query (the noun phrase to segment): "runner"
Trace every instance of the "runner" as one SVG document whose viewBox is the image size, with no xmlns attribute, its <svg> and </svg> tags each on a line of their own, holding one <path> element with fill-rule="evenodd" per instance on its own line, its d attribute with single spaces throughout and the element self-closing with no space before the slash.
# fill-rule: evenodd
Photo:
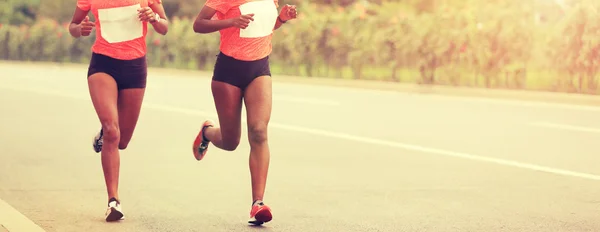
<svg viewBox="0 0 600 232">
<path fill-rule="evenodd" d="M 296 18 L 297 14 L 296 7 L 292 5 L 285 5 L 278 15 L 278 0 L 207 0 L 204 6 L 198 15 L 193 26 L 195 33 L 211 33 L 220 30 L 220 52 L 217 57 L 211 88 L 218 115 L 220 126 L 215 125 L 211 120 L 205 121 L 193 144 L 194 157 L 198 160 L 202 160 L 210 143 L 223 150 L 232 151 L 236 149 L 240 141 L 241 131 L 241 112 L 243 99 L 247 111 L 248 137 L 251 148 L 249 162 L 251 175 L 253 203 L 250 212 L 250 223 L 258 225 L 271 221 L 272 217 L 271 210 L 263 201 L 270 158 L 270 154 L 267 138 L 267 129 L 270 118 L 272 106 L 272 92 L 271 75 L 268 58 L 272 50 L 271 41 L 273 32 L 289 20 Z M 216 20 L 210 20 L 217 14 Z"/>
<path fill-rule="evenodd" d="M 108 208 L 106 214 L 106 221 L 116 221 L 124 218 L 118 193 L 118 187 L 120 163 L 119 150 L 123 150 L 128 146 L 137 123 L 146 87 L 147 70 L 145 37 L 147 33 L 147 24 L 151 24 L 156 32 L 165 35 L 168 30 L 168 24 L 161 0 L 78 0 L 69 30 L 73 37 L 89 36 L 95 27 L 97 31 L 95 42 L 91 49 L 92 54 L 87 76 L 90 96 L 102 127 L 93 141 L 93 148 L 96 153 L 101 153 L 102 164 L 108 196 Z M 93 22 L 89 20 L 88 14 L 90 10 L 97 20 Z"/>
</svg>

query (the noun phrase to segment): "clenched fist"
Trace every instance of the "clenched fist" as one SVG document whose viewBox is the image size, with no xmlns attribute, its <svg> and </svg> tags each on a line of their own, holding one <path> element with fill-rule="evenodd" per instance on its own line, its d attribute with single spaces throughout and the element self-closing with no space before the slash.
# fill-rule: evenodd
<svg viewBox="0 0 600 232">
<path fill-rule="evenodd" d="M 94 28 L 95 28 L 95 23 L 89 20 L 89 16 L 85 16 L 87 17 L 80 23 L 80 32 L 81 36 L 89 36 Z"/>
</svg>

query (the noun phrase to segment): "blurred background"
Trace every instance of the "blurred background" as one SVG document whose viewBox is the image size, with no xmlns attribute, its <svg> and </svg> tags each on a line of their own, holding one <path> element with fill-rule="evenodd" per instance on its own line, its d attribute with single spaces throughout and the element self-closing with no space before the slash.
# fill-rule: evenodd
<svg viewBox="0 0 600 232">
<path fill-rule="evenodd" d="M 299 6 L 300 18 L 275 33 L 272 69 L 275 74 L 318 77 L 373 80 L 414 83 L 538 90 L 598 94 L 598 57 L 600 16 L 597 12 L 600 2 L 592 0 L 409 0 L 384 1 L 326 0 L 300 1 L 280 0 L 281 4 L 295 4 Z M 17 60 L 87 63 L 93 38 L 75 39 L 68 35 L 67 27 L 75 7 L 75 0 L 0 0 L 0 59 Z M 211 69 L 218 49 L 218 33 L 207 35 L 195 34 L 192 29 L 193 20 L 205 1 L 183 0 L 165 0 L 164 5 L 171 23 L 169 35 L 165 37 L 149 32 L 149 59 L 151 66 L 187 69 Z"/>
<path fill-rule="evenodd" d="M 275 78 L 301 81 L 278 81 L 273 88 L 273 117 L 269 125 L 270 163 L 267 202 L 275 209 L 274 221 L 263 227 L 267 232 L 326 231 L 361 232 L 370 231 L 484 232 L 599 231 L 600 182 L 600 100 L 598 87 L 600 64 L 600 0 L 403 0 L 399 1 L 309 0 L 280 0 L 280 4 L 297 4 L 300 19 L 291 21 L 275 33 L 271 66 Z M 99 154 L 93 153 L 91 141 L 101 127 L 90 99 L 85 76 L 95 35 L 74 40 L 67 31 L 77 0 L 0 0 L 0 232 L 35 232 L 38 225 L 48 232 L 61 231 L 91 232 L 240 231 L 256 232 L 261 229 L 246 226 L 251 194 L 246 123 L 242 123 L 241 144 L 234 153 L 212 148 L 204 161 L 196 162 L 190 149 L 205 118 L 217 119 L 209 77 L 219 48 L 219 33 L 197 34 L 192 31 L 193 20 L 205 2 L 200 0 L 162 0 L 171 24 L 167 36 L 148 32 L 148 60 L 151 66 L 143 110 L 132 142 L 121 157 L 121 195 L 125 201 L 126 223 L 104 224 L 106 196 Z M 413 94 L 431 89 L 445 89 L 437 94 Z M 400 85 L 409 91 L 382 91 Z M 341 83 L 352 83 L 353 88 L 338 88 Z M 506 91 L 502 89 L 536 91 Z"/>
</svg>

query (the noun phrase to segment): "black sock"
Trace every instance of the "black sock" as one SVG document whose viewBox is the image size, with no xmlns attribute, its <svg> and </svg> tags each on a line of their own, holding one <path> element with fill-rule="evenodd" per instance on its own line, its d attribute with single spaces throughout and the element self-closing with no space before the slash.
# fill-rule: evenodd
<svg viewBox="0 0 600 232">
<path fill-rule="evenodd" d="M 121 203 L 115 198 L 113 197 L 109 199 L 108 203 L 110 204 L 110 202 L 115 201 L 119 204 Z"/>
<path fill-rule="evenodd" d="M 206 138 L 205 129 L 208 127 L 213 127 L 209 125 L 210 126 L 206 126 L 202 128 L 202 138 L 204 142 L 209 142 L 211 141 Z"/>
<path fill-rule="evenodd" d="M 262 204 L 262 200 L 255 200 L 252 202 L 252 206 L 254 206 L 256 202 L 260 201 Z"/>
</svg>

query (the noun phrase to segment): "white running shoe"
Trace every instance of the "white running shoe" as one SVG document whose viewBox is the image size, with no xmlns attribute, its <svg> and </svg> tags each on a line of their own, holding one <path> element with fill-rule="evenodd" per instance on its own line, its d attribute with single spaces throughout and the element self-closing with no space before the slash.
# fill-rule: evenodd
<svg viewBox="0 0 600 232">
<path fill-rule="evenodd" d="M 124 219 L 124 215 L 122 211 L 120 202 L 114 198 L 111 198 L 108 204 L 108 208 L 105 215 L 106 215 L 106 221 L 109 222 L 115 221 L 122 220 Z"/>
</svg>

